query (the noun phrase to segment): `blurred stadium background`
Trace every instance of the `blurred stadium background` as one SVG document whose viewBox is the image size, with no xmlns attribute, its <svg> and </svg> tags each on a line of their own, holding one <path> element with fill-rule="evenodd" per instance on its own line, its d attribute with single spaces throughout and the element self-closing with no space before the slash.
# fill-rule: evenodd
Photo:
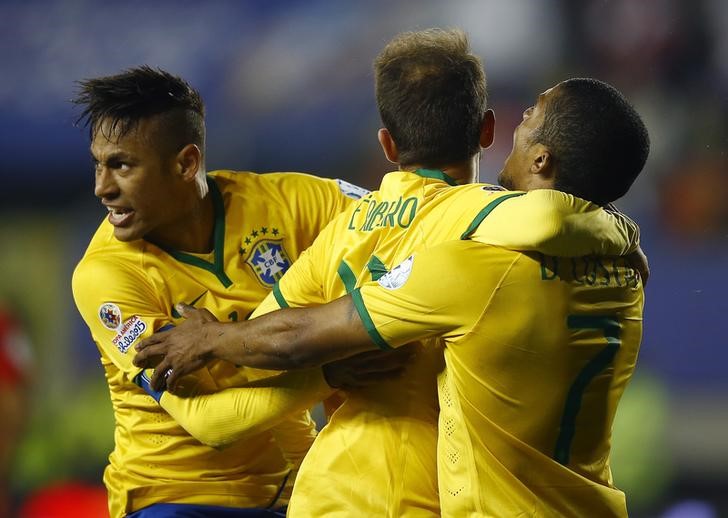
<svg viewBox="0 0 728 518">
<path fill-rule="evenodd" d="M 42 488 L 67 480 L 98 484 L 113 440 L 111 408 L 96 349 L 73 305 L 69 276 L 105 210 L 94 200 L 87 132 L 74 127 L 75 113 L 69 102 L 77 79 L 109 74 L 140 64 L 156 65 L 184 77 L 202 92 L 208 111 L 207 167 L 262 171 L 302 171 L 345 179 L 372 189 L 387 168 L 376 139 L 379 122 L 374 100 L 371 62 L 387 40 L 399 31 L 435 26 L 464 28 L 486 65 L 491 105 L 498 115 L 496 144 L 483 157 L 481 179 L 493 182 L 510 148 L 513 128 L 538 93 L 569 76 L 594 76 L 614 84 L 632 100 L 647 121 L 653 148 L 644 174 L 620 205 L 641 224 L 643 246 L 651 259 L 652 277 L 647 292 L 644 339 L 637 373 L 626 393 L 615 428 L 613 470 L 617 485 L 626 490 L 632 517 L 728 517 L 728 326 L 728 158 L 728 3 L 721 0 L 462 0 L 452 2 L 389 0 L 130 1 L 117 3 L 86 0 L 4 0 L 0 5 L 0 175 L 0 300 L 20 314 L 34 349 L 28 425 L 22 443 L 17 447 L 9 484 L 16 505 Z"/>
</svg>

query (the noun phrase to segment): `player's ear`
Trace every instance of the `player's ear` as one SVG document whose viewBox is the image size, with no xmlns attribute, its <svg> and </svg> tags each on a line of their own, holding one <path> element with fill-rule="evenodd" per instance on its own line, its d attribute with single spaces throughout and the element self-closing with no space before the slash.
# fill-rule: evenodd
<svg viewBox="0 0 728 518">
<path fill-rule="evenodd" d="M 177 169 L 182 176 L 187 181 L 194 181 L 198 171 L 202 165 L 202 154 L 200 148 L 194 144 L 188 144 L 176 155 Z"/>
<path fill-rule="evenodd" d="M 399 163 L 397 146 L 388 130 L 385 128 L 381 128 L 378 132 L 378 139 L 382 148 L 384 153 L 387 160 L 395 164 Z"/>
<path fill-rule="evenodd" d="M 491 146 L 493 142 L 494 138 L 495 124 L 495 115 L 492 109 L 488 109 L 485 113 L 482 121 L 480 137 L 479 141 L 481 148 L 487 148 Z"/>
<path fill-rule="evenodd" d="M 537 176 L 542 181 L 547 182 L 555 180 L 555 169 L 553 157 L 549 149 L 544 145 L 540 143 L 532 145 L 531 154 L 531 163 L 529 167 L 530 173 Z"/>
</svg>

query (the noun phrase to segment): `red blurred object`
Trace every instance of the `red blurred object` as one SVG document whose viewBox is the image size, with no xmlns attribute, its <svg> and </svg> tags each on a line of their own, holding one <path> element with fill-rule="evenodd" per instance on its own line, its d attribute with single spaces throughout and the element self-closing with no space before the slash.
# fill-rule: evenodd
<svg viewBox="0 0 728 518">
<path fill-rule="evenodd" d="M 98 486 L 75 482 L 64 482 L 41 489 L 29 497 L 21 507 L 18 514 L 19 518 L 109 518 L 106 490 L 102 486 Z"/>
</svg>

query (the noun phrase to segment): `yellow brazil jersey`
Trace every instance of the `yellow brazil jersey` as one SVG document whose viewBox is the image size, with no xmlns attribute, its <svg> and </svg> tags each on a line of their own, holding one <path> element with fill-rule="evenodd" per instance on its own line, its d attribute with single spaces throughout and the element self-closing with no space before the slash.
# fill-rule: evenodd
<svg viewBox="0 0 728 518">
<path fill-rule="evenodd" d="M 262 507 L 286 504 L 277 497 L 289 471 L 285 455 L 269 430 L 236 442 L 223 451 L 199 443 L 154 400 L 169 401 L 172 408 L 185 407 L 185 400 L 167 393 L 149 395 L 135 383 L 144 384 L 145 376 L 132 363 L 134 344 L 157 330 L 180 320 L 172 305 L 182 302 L 209 309 L 220 321 L 246 319 L 275 283 L 326 224 L 352 201 L 342 194 L 344 183 L 296 173 L 271 173 L 263 175 L 218 170 L 207 177 L 215 212 L 214 249 L 210 254 L 192 254 L 174 250 L 164 250 L 144 240 L 123 243 L 114 238 L 112 225 L 102 221 L 73 276 L 73 296 L 100 352 L 110 390 L 115 419 L 115 446 L 103 479 L 108 487 L 111 516 L 116 517 L 157 502 L 193 503 L 237 507 Z M 219 363 L 201 370 L 184 382 L 191 394 L 204 394 L 240 384 L 258 374 L 239 370 L 229 364 Z M 297 422 L 300 434 L 288 447 L 302 456 L 315 434 L 311 420 L 304 414 Z"/>
<path fill-rule="evenodd" d="M 445 340 L 446 370 L 438 377 L 440 409 L 438 448 L 438 475 L 443 516 L 534 516 L 543 517 L 626 516 L 625 495 L 613 486 L 609 462 L 611 428 L 617 405 L 635 366 L 642 332 L 643 289 L 638 275 L 624 258 L 604 257 L 567 258 L 511 251 L 471 241 L 452 241 L 414 254 L 377 282 L 369 282 L 354 294 L 355 306 L 374 341 L 395 347 L 417 339 L 440 336 Z"/>
<path fill-rule="evenodd" d="M 332 222 L 279 282 L 253 316 L 281 307 L 320 304 L 337 298 L 364 282 L 379 278 L 416 248 L 459 238 L 465 233 L 481 240 L 523 248 L 558 246 L 565 221 L 577 231 L 580 220 L 589 219 L 588 225 L 602 231 L 613 252 L 622 252 L 636 236 L 632 224 L 618 222 L 617 218 L 586 202 L 556 191 L 535 191 L 526 195 L 503 191 L 494 186 L 476 185 L 453 187 L 454 181 L 439 171 L 419 170 L 415 172 L 398 171 L 385 175 L 379 190 L 371 193 Z M 321 516 L 347 512 L 352 509 L 369 516 L 419 516 L 439 514 L 436 472 L 436 375 L 443 368 L 442 356 L 435 347 L 419 347 L 405 376 L 349 393 L 316 440 L 301 466 L 289 508 L 290 516 Z M 583 254 L 602 244 L 582 233 L 574 246 Z M 499 205 L 499 212 L 511 218 L 491 226 L 488 216 Z"/>
</svg>

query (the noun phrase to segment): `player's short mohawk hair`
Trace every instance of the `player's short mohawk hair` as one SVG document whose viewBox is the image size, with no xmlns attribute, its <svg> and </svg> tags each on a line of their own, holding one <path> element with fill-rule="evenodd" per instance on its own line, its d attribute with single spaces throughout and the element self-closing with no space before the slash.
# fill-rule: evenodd
<svg viewBox="0 0 728 518">
<path fill-rule="evenodd" d="M 126 134 L 142 119 L 152 116 L 179 110 L 187 112 L 201 124 L 204 118 L 204 107 L 200 94 L 181 78 L 162 70 L 143 65 L 115 75 L 78 81 L 79 91 L 73 103 L 84 108 L 76 123 L 90 128 L 92 133 L 100 121 L 106 120 L 110 121 L 109 131 L 113 132 L 118 131 L 120 136 Z"/>
</svg>

